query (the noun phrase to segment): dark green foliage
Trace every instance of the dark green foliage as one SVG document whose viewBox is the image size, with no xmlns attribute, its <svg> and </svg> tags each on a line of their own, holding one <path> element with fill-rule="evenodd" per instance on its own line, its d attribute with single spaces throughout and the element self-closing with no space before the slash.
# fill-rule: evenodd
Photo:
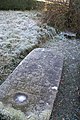
<svg viewBox="0 0 80 120">
<path fill-rule="evenodd" d="M 5 116 L 5 115 L 0 114 L 0 120 L 10 120 L 10 118 Z"/>
<path fill-rule="evenodd" d="M 36 9 L 37 5 L 37 4 L 36 0 L 0 0 L 0 10 L 27 10 Z"/>
</svg>

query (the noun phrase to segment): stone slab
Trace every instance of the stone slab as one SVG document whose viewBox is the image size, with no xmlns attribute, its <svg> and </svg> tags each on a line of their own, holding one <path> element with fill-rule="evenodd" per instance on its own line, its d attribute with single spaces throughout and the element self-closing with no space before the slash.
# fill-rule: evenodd
<svg viewBox="0 0 80 120">
<path fill-rule="evenodd" d="M 54 101 L 56 97 L 61 76 L 63 64 L 63 55 L 60 53 L 54 53 L 53 49 L 42 48 L 38 48 L 29 53 L 25 58 L 16 68 L 13 72 L 5 81 L 0 87 L 0 100 L 2 103 L 4 107 L 4 111 L 6 106 L 14 109 L 15 110 L 21 110 L 22 113 L 24 113 L 26 120 L 49 120 L 53 106 Z M 0 114 L 3 114 L 3 111 L 1 107 L 0 112 Z M 7 113 L 6 111 L 5 114 Z M 16 119 L 18 120 L 18 118 Z"/>
</svg>

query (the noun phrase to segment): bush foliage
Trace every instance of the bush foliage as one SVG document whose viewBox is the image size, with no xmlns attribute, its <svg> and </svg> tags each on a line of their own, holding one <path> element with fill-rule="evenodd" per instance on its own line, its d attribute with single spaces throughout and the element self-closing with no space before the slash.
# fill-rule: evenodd
<svg viewBox="0 0 80 120">
<path fill-rule="evenodd" d="M 26 10 L 37 9 L 39 5 L 39 2 L 36 2 L 36 0 L 0 0 L 0 10 Z"/>
</svg>

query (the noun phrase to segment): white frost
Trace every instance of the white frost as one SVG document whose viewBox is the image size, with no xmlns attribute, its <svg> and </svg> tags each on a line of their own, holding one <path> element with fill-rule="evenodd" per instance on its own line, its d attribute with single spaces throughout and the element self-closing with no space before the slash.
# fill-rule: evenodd
<svg viewBox="0 0 80 120">
<path fill-rule="evenodd" d="M 46 40 L 46 34 L 49 38 L 50 39 L 54 35 L 55 31 L 50 27 L 46 25 L 41 25 L 41 22 L 39 21 L 40 17 L 38 17 L 39 12 L 35 11 L 23 11 L 25 12 L 19 11 L 0 11 L 0 51 L 1 51 L 0 53 L 4 56 L 15 56 L 23 51 L 28 50 L 28 49 L 34 47 L 32 46 L 37 45 L 40 39 L 41 38 L 45 38 Z"/>
<path fill-rule="evenodd" d="M 18 95 L 20 96 L 17 96 L 16 101 L 19 102 L 24 102 L 26 100 L 26 96 L 22 95 Z"/>
<path fill-rule="evenodd" d="M 55 86 L 51 88 L 54 90 L 58 90 L 58 87 Z"/>
</svg>

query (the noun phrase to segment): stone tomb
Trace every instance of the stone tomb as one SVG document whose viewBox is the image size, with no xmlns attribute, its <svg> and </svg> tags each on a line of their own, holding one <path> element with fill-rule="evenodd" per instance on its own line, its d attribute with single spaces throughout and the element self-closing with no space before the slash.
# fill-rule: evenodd
<svg viewBox="0 0 80 120">
<path fill-rule="evenodd" d="M 15 119 L 16 120 L 49 120 L 53 106 L 54 101 L 57 93 L 60 80 L 62 71 L 63 61 L 63 57 L 61 53 L 56 53 L 52 50 L 54 49 L 41 48 L 37 48 L 30 53 L 25 58 L 16 68 L 13 72 L 13 73 L 9 75 L 9 76 L 0 87 L 0 114 L 1 120 L 5 115 L 5 120 L 13 120 L 14 117 Z"/>
</svg>

